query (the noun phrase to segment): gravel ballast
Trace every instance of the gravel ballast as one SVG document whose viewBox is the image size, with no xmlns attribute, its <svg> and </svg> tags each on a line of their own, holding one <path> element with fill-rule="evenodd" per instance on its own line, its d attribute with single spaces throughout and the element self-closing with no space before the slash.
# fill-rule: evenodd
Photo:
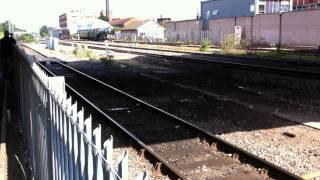
<svg viewBox="0 0 320 180">
<path fill-rule="evenodd" d="M 320 145 L 320 132 L 318 130 L 294 123 L 289 123 L 285 126 L 282 126 L 282 120 L 270 117 L 258 117 L 256 116 L 246 120 L 249 121 L 254 121 L 259 118 L 272 118 L 272 122 L 274 127 L 249 130 L 237 128 L 233 129 L 236 125 L 230 127 L 224 120 L 213 117 L 207 117 L 206 121 L 200 119 L 193 114 L 186 115 L 182 112 L 176 114 L 204 129 L 208 130 L 214 134 L 217 132 L 226 132 L 217 135 L 227 141 L 252 153 L 278 166 L 298 175 L 303 175 L 319 171 L 320 169 L 320 153 L 319 149 Z M 103 74 L 107 75 L 106 67 L 102 63 L 83 61 L 72 64 L 73 63 L 68 64 L 74 67 L 82 70 L 89 69 L 94 69 L 97 73 L 99 70 L 99 75 Z M 121 58 L 116 59 L 115 67 L 121 65 L 119 69 L 110 69 L 110 71 L 120 71 L 119 74 L 121 74 L 121 69 L 126 69 L 122 66 L 130 66 L 120 60 L 125 60 L 139 57 L 148 59 L 149 58 L 139 56 L 119 53 L 115 53 Z M 61 52 L 54 51 L 50 51 L 50 56 L 55 56 L 64 60 L 68 61 L 68 56 L 63 56 Z M 169 68 L 158 69 L 161 71 L 180 73 Z M 38 45 L 33 46 L 42 52 L 49 51 Z M 127 69 L 125 73 L 131 73 L 137 77 L 137 73 L 128 72 Z M 147 69 L 142 63 L 140 69 Z M 164 101 L 162 97 L 157 104 L 161 105 L 160 101 Z M 188 104 L 188 99 L 183 102 Z M 137 67 L 135 71 L 141 71 Z M 170 101 L 170 96 L 166 101 Z M 156 103 L 155 97 L 153 100 Z M 157 68 L 153 66 L 152 68 Z"/>
</svg>

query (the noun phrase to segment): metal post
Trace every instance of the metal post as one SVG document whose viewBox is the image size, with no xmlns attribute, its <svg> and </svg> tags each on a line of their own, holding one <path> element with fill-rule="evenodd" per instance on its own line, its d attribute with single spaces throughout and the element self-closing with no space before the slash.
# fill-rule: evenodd
<svg viewBox="0 0 320 180">
<path fill-rule="evenodd" d="M 280 13 L 279 16 L 280 20 L 279 25 L 279 42 L 277 48 L 278 53 L 281 49 L 282 43 L 282 13 Z"/>
</svg>

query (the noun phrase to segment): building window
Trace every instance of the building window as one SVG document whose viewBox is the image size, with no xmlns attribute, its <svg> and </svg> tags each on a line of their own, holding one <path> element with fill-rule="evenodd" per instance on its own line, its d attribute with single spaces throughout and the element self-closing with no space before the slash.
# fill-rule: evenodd
<svg viewBox="0 0 320 180">
<path fill-rule="evenodd" d="M 265 11 L 265 5 L 259 5 L 259 14 L 263 14 Z"/>
<path fill-rule="evenodd" d="M 210 11 L 207 11 L 206 14 L 206 19 L 209 19 L 210 15 Z"/>
</svg>

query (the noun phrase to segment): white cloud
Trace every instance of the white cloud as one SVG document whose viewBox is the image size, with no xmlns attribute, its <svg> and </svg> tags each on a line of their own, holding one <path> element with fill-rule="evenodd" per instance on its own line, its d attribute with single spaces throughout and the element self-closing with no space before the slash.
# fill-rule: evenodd
<svg viewBox="0 0 320 180">
<path fill-rule="evenodd" d="M 58 16 L 70 9 L 84 8 L 92 10 L 101 10 L 105 8 L 105 0 L 25 0 L 0 0 L 0 22 L 2 22 L 9 19 L 19 27 L 36 31 L 43 25 L 58 26 Z M 200 0 L 110 0 L 110 4 L 114 17 L 136 17 L 157 19 L 161 15 L 164 17 L 170 17 L 176 20 L 195 18 L 196 14 L 200 7 Z"/>
</svg>

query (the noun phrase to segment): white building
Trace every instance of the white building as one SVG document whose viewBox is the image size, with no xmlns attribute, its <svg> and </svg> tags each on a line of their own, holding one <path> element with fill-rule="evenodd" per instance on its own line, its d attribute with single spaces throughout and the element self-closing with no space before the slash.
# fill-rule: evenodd
<svg viewBox="0 0 320 180">
<path fill-rule="evenodd" d="M 59 16 L 59 24 L 62 32 L 61 33 L 61 38 L 71 38 L 69 37 L 77 33 L 78 27 L 80 25 L 85 23 L 83 22 L 87 22 L 91 20 L 97 19 L 99 16 L 99 12 L 92 12 L 85 10 L 81 9 L 83 10 L 71 10 L 70 12 L 63 14 Z"/>
<path fill-rule="evenodd" d="M 134 40 L 132 41 L 138 40 L 157 41 L 163 41 L 165 37 L 165 30 L 164 28 L 154 21 L 150 20 L 135 20 L 130 23 L 121 29 L 121 39 Z"/>
</svg>

